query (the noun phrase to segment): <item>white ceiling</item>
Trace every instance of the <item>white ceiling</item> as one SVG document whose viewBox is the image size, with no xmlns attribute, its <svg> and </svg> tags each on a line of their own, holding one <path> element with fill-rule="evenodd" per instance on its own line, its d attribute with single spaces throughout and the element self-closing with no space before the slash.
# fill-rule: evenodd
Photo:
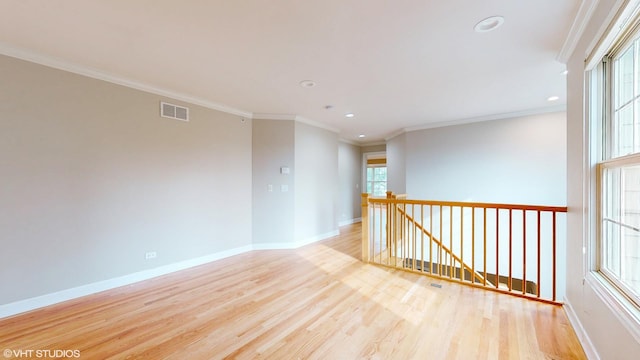
<svg viewBox="0 0 640 360">
<path fill-rule="evenodd" d="M 25 58 L 46 59 L 52 64 L 62 64 L 134 83 L 166 93 L 171 93 L 241 115 L 277 114 L 284 118 L 296 116 L 338 130 L 343 139 L 368 142 L 380 140 L 402 129 L 501 117 L 507 114 L 542 112 L 561 109 L 566 101 L 566 77 L 561 74 L 565 67 L 557 59 L 580 6 L 580 0 L 316 0 L 180 0 L 0 0 L 0 52 Z M 477 33 L 472 30 L 478 21 L 493 15 L 505 16 L 505 23 L 493 32 Z M 301 80 L 313 80 L 318 84 L 310 89 L 299 86 Z M 561 98 L 555 102 L 546 101 L 553 94 Z M 356 113 L 353 119 L 344 118 L 346 112 Z M 368 136 L 358 140 L 360 132 Z"/>
</svg>

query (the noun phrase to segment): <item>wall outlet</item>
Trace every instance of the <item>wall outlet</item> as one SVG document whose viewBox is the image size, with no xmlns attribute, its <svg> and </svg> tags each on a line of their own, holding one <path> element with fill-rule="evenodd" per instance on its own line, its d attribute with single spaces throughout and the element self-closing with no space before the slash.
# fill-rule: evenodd
<svg viewBox="0 0 640 360">
<path fill-rule="evenodd" d="M 153 252 L 147 252 L 145 255 L 145 259 L 148 259 L 146 260 L 152 259 L 157 257 L 157 253 L 155 251 Z"/>
</svg>

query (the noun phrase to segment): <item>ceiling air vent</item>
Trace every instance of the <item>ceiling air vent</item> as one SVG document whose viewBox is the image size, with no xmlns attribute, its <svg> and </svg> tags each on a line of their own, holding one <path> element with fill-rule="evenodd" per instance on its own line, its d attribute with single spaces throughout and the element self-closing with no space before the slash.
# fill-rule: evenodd
<svg viewBox="0 0 640 360">
<path fill-rule="evenodd" d="M 163 102 L 161 102 L 161 116 L 164 117 L 182 121 L 189 121 L 189 109 L 185 107 Z"/>
</svg>

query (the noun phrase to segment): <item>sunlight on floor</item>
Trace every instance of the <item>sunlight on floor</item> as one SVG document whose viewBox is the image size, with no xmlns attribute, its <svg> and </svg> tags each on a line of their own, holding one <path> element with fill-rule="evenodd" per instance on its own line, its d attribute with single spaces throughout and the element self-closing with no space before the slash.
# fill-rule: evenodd
<svg viewBox="0 0 640 360">
<path fill-rule="evenodd" d="M 299 255 L 325 272 L 338 278 L 340 282 L 379 304 L 387 310 L 415 325 L 419 325 L 422 319 L 415 316 L 414 307 L 418 306 L 422 308 L 428 302 L 436 297 L 440 297 L 438 287 L 430 287 L 430 282 L 435 281 L 426 277 L 420 277 L 414 282 L 407 280 L 404 275 L 413 276 L 412 274 L 361 263 L 354 258 L 325 245 L 317 245 L 314 252 L 300 251 Z M 321 258 L 325 259 L 329 257 L 334 260 L 327 262 L 318 260 L 317 251 L 325 253 Z M 347 268 L 356 262 L 362 265 L 347 270 Z M 394 298 L 393 306 L 389 306 L 389 298 Z"/>
</svg>

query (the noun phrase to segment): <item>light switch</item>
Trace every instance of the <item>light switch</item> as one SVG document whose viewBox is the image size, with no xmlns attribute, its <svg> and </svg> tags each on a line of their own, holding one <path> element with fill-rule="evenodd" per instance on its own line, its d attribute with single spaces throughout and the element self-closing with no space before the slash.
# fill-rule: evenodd
<svg viewBox="0 0 640 360">
<path fill-rule="evenodd" d="M 268 192 L 273 192 L 273 186 L 272 184 L 268 184 Z"/>
<path fill-rule="evenodd" d="M 280 170 L 281 174 L 287 175 L 291 172 L 290 171 L 289 167 L 281 167 Z"/>
<path fill-rule="evenodd" d="M 283 184 L 282 186 L 281 184 L 281 192 L 288 192 L 288 185 Z"/>
</svg>

